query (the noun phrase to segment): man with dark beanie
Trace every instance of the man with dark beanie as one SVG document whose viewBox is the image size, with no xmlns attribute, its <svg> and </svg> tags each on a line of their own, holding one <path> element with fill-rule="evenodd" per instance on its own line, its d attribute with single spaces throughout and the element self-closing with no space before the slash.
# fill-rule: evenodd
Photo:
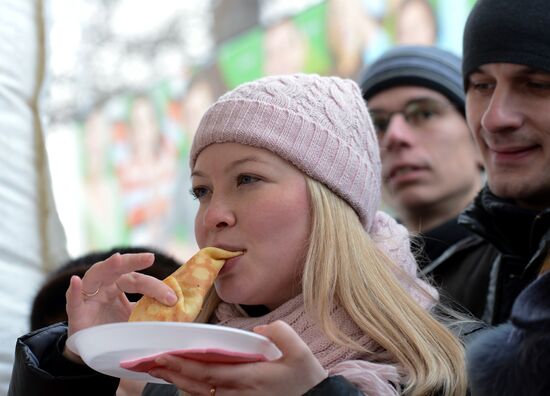
<svg viewBox="0 0 550 396">
<path fill-rule="evenodd" d="M 467 238 L 469 246 L 481 242 L 479 238 L 457 223 L 458 214 L 473 200 L 483 184 L 481 158 L 469 131 L 465 118 L 465 102 L 460 57 L 440 48 L 428 46 L 398 46 L 388 51 L 368 68 L 361 79 L 362 94 L 368 106 L 381 148 L 384 202 L 393 209 L 401 222 L 412 232 L 416 234 L 422 256 L 419 262 L 420 268 L 440 286 L 444 297 L 449 297 L 475 315 L 480 316 L 484 310 L 488 272 L 479 272 L 477 262 L 472 261 L 464 262 L 462 257 L 457 255 L 441 264 L 440 256 L 452 245 Z M 480 286 L 472 290 L 463 286 L 467 284 Z"/>
<path fill-rule="evenodd" d="M 497 254 L 496 260 L 488 261 L 479 256 L 479 266 L 490 266 L 490 277 L 484 319 L 493 324 L 503 323 L 510 319 L 514 329 L 503 337 L 507 323 L 480 334 L 480 339 L 469 347 L 467 354 L 473 395 L 510 395 L 514 394 L 543 395 L 549 394 L 548 383 L 548 314 L 549 310 L 548 277 L 543 275 L 550 267 L 550 35 L 550 3 L 546 0 L 478 0 L 465 24 L 463 72 L 465 84 L 467 121 L 482 155 L 488 182 L 472 204 L 460 217 L 459 221 L 481 236 Z M 504 359 L 495 358 L 497 351 L 507 350 L 511 353 Z"/>
<path fill-rule="evenodd" d="M 460 222 L 485 239 L 486 243 L 498 252 L 497 260 L 489 264 L 480 260 L 480 265 L 491 265 L 491 278 L 484 319 L 493 324 L 504 322 L 509 318 L 511 307 L 518 294 L 542 272 L 545 260 L 549 264 L 548 252 L 550 244 L 550 40 L 548 28 L 550 24 L 550 4 L 545 0 L 478 0 L 465 25 L 463 48 L 463 73 L 465 84 L 467 121 L 482 155 L 488 182 L 470 207 L 460 216 Z"/>
</svg>

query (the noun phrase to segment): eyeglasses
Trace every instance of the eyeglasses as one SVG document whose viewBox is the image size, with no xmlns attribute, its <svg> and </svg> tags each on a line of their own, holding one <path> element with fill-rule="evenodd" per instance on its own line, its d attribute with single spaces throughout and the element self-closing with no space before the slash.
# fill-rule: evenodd
<svg viewBox="0 0 550 396">
<path fill-rule="evenodd" d="M 429 98 L 423 98 L 419 99 L 414 99 L 408 102 L 400 111 L 388 112 L 380 110 L 373 110 L 369 112 L 375 129 L 379 135 L 383 135 L 386 131 L 394 115 L 401 114 L 409 125 L 416 127 L 420 127 L 426 124 L 431 120 L 445 114 L 451 105 L 451 103 Z"/>
</svg>

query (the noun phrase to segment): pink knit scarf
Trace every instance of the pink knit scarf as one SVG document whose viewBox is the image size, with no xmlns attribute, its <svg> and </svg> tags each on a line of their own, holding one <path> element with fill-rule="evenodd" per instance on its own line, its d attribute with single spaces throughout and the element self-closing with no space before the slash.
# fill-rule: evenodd
<svg viewBox="0 0 550 396">
<path fill-rule="evenodd" d="M 365 335 L 357 325 L 353 322 L 342 308 L 337 307 L 334 311 L 332 316 L 341 330 L 354 339 L 361 345 L 375 351 L 375 355 L 370 355 L 353 350 L 337 344 L 327 338 L 315 321 L 309 318 L 304 309 L 303 295 L 299 295 L 268 314 L 260 317 L 251 317 L 239 306 L 221 302 L 215 313 L 215 319 L 220 325 L 243 329 L 251 331 L 255 326 L 267 324 L 277 320 L 282 320 L 289 324 L 300 336 L 330 375 L 343 375 L 351 382 L 358 386 L 365 395 L 399 395 L 396 389 L 403 380 L 399 368 L 384 351 Z M 371 361 L 376 357 L 376 363 Z"/>
</svg>

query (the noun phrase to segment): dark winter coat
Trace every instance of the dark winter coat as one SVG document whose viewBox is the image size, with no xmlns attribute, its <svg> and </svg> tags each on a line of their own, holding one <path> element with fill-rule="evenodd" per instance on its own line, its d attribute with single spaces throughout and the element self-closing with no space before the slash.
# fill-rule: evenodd
<svg viewBox="0 0 550 396">
<path fill-rule="evenodd" d="M 473 202 L 459 217 L 459 223 L 471 230 L 474 235 L 468 236 L 449 248 L 438 258 L 424 269 L 427 274 L 432 273 L 443 289 L 451 296 L 479 318 L 490 324 L 499 324 L 508 320 L 515 299 L 537 276 L 550 248 L 550 208 L 540 211 L 527 210 L 514 205 L 511 201 L 498 198 L 485 187 L 478 195 Z"/>
<path fill-rule="evenodd" d="M 513 306 L 510 323 L 500 325 L 493 329 L 481 331 L 467 349 L 467 363 L 471 389 L 473 396 L 507 396 L 518 395 L 541 396 L 550 394 L 550 378 L 549 374 L 550 362 L 550 272 L 547 273 L 527 287 L 518 297 Z"/>
<path fill-rule="evenodd" d="M 480 263 L 492 263 L 497 253 L 489 244 L 484 243 L 482 238 L 458 223 L 458 216 L 443 224 L 418 236 L 418 244 L 421 249 L 421 255 L 419 259 L 420 270 L 439 287 L 441 301 L 458 310 L 470 313 L 477 318 L 481 318 L 485 307 L 490 270 L 490 265 L 480 265 Z"/>
</svg>

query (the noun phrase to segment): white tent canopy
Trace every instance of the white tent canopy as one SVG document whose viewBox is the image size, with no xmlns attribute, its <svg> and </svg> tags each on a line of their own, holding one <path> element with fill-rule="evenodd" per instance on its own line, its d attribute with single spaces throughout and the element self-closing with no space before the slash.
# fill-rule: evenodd
<svg viewBox="0 0 550 396">
<path fill-rule="evenodd" d="M 6 395 L 11 374 L 16 338 L 28 331 L 30 305 L 47 272 L 66 259 L 65 236 L 53 200 L 40 111 L 46 67 L 46 45 L 45 0 L 2 0 L 0 4 L 0 319 L 0 395 Z"/>
</svg>

